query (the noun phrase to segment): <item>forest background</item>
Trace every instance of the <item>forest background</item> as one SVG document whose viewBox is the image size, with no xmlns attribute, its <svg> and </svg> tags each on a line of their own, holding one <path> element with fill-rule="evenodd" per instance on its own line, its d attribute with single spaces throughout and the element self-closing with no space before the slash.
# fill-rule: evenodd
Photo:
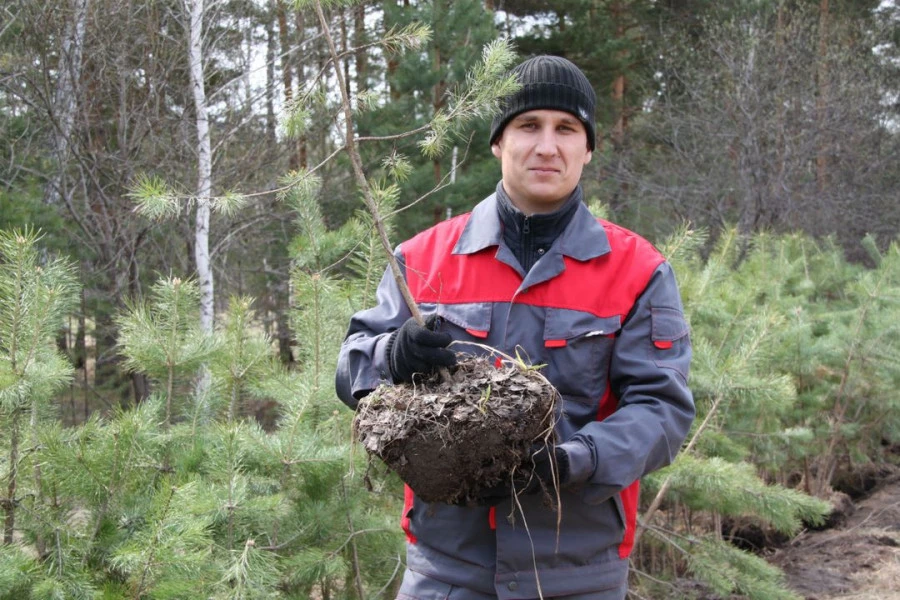
<svg viewBox="0 0 900 600">
<path fill-rule="evenodd" d="M 900 10 L 892 2 L 861 1 L 399 0 L 373 2 L 18 0 L 0 7 L 0 486 L 4 524 L 0 558 L 0 598 L 393 598 L 403 566 L 400 483 L 352 444 L 349 412 L 335 398 L 332 380 L 338 346 L 351 313 L 371 304 L 386 261 L 366 206 L 378 207 L 394 243 L 440 220 L 466 211 L 495 187 L 500 169 L 488 150 L 488 118 L 500 68 L 535 53 L 562 54 L 580 65 L 597 88 L 598 147 L 584 174 L 585 196 L 598 214 L 634 229 L 661 247 L 675 264 L 696 349 L 691 381 L 699 416 L 677 463 L 645 479 L 639 541 L 632 560 L 634 598 L 720 597 L 797 598 L 754 541 L 782 539 L 826 522 L 835 499 L 896 458 L 900 419 L 898 196 Z"/>
</svg>

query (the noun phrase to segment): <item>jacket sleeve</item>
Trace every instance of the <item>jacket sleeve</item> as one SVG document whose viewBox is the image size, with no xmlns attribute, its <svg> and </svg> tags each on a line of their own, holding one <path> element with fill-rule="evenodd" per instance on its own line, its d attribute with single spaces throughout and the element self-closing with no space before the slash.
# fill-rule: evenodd
<svg viewBox="0 0 900 600">
<path fill-rule="evenodd" d="M 397 329 L 410 317 L 411 313 L 402 296 L 389 266 L 383 275 L 376 292 L 377 303 L 375 307 L 358 312 L 351 319 L 348 331 L 342 344 L 338 359 L 335 381 L 337 396 L 349 407 L 355 409 L 360 399 L 376 388 L 379 384 L 392 382 L 386 358 L 385 346 L 390 333 Z M 400 259 L 399 249 L 395 254 Z"/>
<path fill-rule="evenodd" d="M 671 463 L 688 433 L 695 414 L 693 397 L 687 383 L 691 353 L 691 342 L 676 281 L 670 265 L 664 261 L 657 269 L 626 319 L 615 343 L 609 371 L 610 392 L 618 399 L 617 409 L 606 419 L 589 424 L 578 431 L 573 438 L 563 445 L 569 456 L 571 481 L 592 483 L 590 495 L 599 501 L 608 498 L 648 473 Z"/>
</svg>

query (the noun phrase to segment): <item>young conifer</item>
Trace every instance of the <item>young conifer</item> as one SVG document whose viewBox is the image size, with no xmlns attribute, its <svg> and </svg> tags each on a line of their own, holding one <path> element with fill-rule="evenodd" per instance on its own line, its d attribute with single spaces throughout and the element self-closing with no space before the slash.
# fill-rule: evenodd
<svg viewBox="0 0 900 600">
<path fill-rule="evenodd" d="M 282 477 L 293 482 L 296 497 L 307 497 L 292 517 L 298 523 L 305 523 L 304 550 L 288 558 L 292 586 L 307 590 L 315 588 L 328 595 L 341 594 L 349 598 L 392 597 L 386 590 L 394 586 L 401 571 L 402 537 L 394 522 L 402 495 L 396 477 L 369 476 L 365 454 L 351 443 L 351 412 L 340 409 L 334 400 L 333 379 L 339 347 L 350 315 L 356 310 L 361 288 L 365 288 L 367 277 L 345 278 L 346 273 L 360 266 L 380 272 L 367 275 L 376 283 L 384 268 L 383 249 L 367 234 L 365 212 L 336 230 L 327 230 L 316 196 L 294 192 L 287 198 L 297 215 L 298 235 L 292 247 L 294 303 L 292 325 L 297 334 L 298 378 L 303 381 L 303 412 L 285 410 L 277 436 L 280 448 L 294 458 L 284 461 Z M 369 250 L 370 255 L 347 266 L 346 257 Z M 391 206 L 389 197 L 375 190 L 374 197 L 386 207 Z"/>
<path fill-rule="evenodd" d="M 46 480 L 41 431 L 45 424 L 55 420 L 51 399 L 72 377 L 72 367 L 55 347 L 55 337 L 64 317 L 77 301 L 78 288 L 71 264 L 66 260 L 49 257 L 38 245 L 39 237 L 32 229 L 0 232 L 0 448 L 3 458 L 0 468 L 0 507 L 4 515 L 0 576 L 0 588 L 15 596 L 19 590 L 34 589 L 46 594 L 63 594 L 73 598 L 90 597 L 92 586 L 81 569 L 68 567 L 64 550 L 60 548 L 61 536 L 66 536 L 65 517 L 56 510 L 52 489 Z M 40 569 L 38 561 L 46 556 L 53 559 L 56 569 Z"/>
<path fill-rule="evenodd" d="M 723 236 L 705 262 L 692 249 L 695 244 L 675 237 L 669 244 L 669 254 L 679 274 L 686 313 L 691 324 L 694 353 L 690 383 L 699 412 L 686 447 L 671 467 L 645 477 L 645 490 L 653 500 L 641 520 L 654 544 L 661 543 L 685 559 L 692 574 L 720 594 L 738 593 L 750 598 L 798 598 L 783 585 L 781 572 L 725 540 L 735 532 L 724 530 L 723 521 L 750 523 L 791 536 L 805 524 L 821 523 L 830 508 L 829 503 L 765 479 L 765 462 L 758 452 L 761 440 L 784 440 L 788 430 L 787 418 L 799 400 L 792 375 L 776 367 L 771 361 L 789 313 L 776 301 L 783 296 L 789 269 L 775 267 L 764 276 L 748 274 L 748 266 L 760 263 L 757 253 L 763 252 L 771 262 L 764 237 L 758 239 L 742 262 L 736 230 Z M 663 523 L 656 512 L 662 505 L 668 519 Z M 673 516 L 680 513 L 688 516 L 682 522 Z"/>
</svg>

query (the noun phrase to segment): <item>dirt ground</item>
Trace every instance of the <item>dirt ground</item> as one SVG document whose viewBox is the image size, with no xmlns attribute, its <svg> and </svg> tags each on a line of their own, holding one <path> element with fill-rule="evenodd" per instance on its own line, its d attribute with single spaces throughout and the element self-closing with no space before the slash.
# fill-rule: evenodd
<svg viewBox="0 0 900 600">
<path fill-rule="evenodd" d="M 807 600 L 900 600 L 900 470 L 893 470 L 863 497 L 856 500 L 846 516 L 834 527 L 819 531 L 807 531 L 773 553 L 769 560 L 786 571 L 788 585 Z"/>
</svg>

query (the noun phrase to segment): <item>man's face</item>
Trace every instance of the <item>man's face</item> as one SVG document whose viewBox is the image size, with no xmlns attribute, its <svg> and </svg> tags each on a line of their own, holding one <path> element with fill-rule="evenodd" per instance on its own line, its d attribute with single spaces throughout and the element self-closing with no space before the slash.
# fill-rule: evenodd
<svg viewBox="0 0 900 600">
<path fill-rule="evenodd" d="M 587 134 L 583 124 L 573 115 L 564 111 L 540 109 L 525 112 L 518 115 L 506 125 L 501 135 L 492 146 L 492 153 L 501 160 L 502 181 L 504 188 L 514 205 L 527 215 L 551 212 L 561 206 L 578 184 L 584 167 L 590 160 L 592 155 L 587 142 Z"/>
</svg>

